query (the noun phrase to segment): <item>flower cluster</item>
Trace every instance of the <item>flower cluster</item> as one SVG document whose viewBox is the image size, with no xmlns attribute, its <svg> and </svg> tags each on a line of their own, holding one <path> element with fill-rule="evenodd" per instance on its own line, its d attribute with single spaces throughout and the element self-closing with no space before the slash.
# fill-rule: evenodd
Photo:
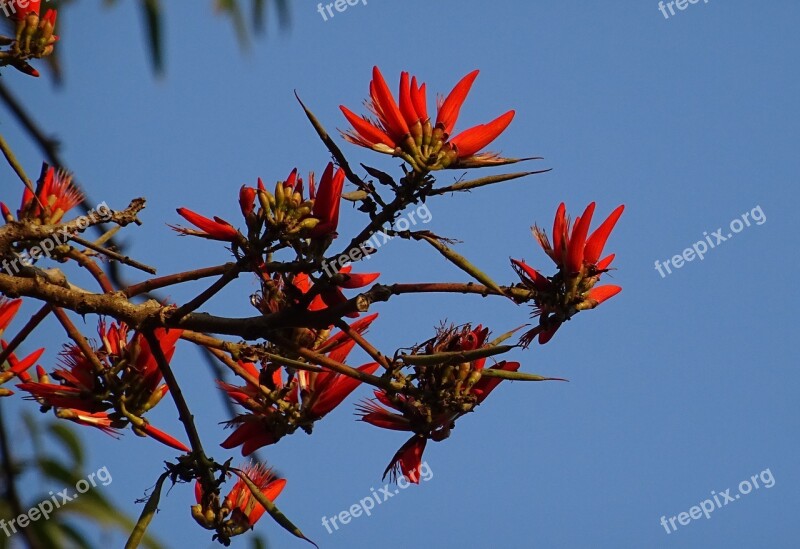
<svg viewBox="0 0 800 549">
<path fill-rule="evenodd" d="M 239 366 L 249 374 L 246 386 L 236 386 L 221 382 L 217 382 L 232 401 L 246 409 L 248 413 L 240 415 L 227 423 L 236 429 L 222 444 L 223 448 L 230 449 L 241 446 L 242 455 L 246 456 L 261 447 L 275 443 L 284 436 L 293 433 L 299 428 L 310 434 L 314 423 L 335 409 L 360 384 L 357 379 L 325 369 L 319 369 L 314 371 L 298 370 L 273 363 L 267 363 L 259 370 L 255 364 L 239 361 Z M 317 353 L 339 363 L 344 363 L 355 345 L 355 341 L 342 331 L 329 335 L 328 329 L 310 334 L 307 343 Z M 364 333 L 378 315 L 372 314 L 358 320 L 350 325 L 350 329 L 360 334 Z M 378 363 L 369 363 L 356 368 L 360 372 L 371 374 L 377 370 Z"/>
<path fill-rule="evenodd" d="M 39 225 L 48 225 L 60 223 L 67 212 L 83 201 L 83 195 L 73 182 L 71 173 L 44 164 L 42 168 L 42 175 L 37 184 L 35 193 L 26 187 L 24 191 L 20 207 L 17 211 L 17 220 L 30 222 Z M 0 201 L 0 210 L 6 222 L 10 222 L 15 220 L 7 205 Z"/>
<path fill-rule="evenodd" d="M 229 242 L 243 248 L 250 242 L 255 248 L 267 242 L 294 242 L 300 239 L 323 240 L 337 233 L 341 195 L 345 177 L 344 172 L 329 162 L 318 185 L 312 172 L 309 177 L 309 198 L 304 198 L 304 184 L 295 168 L 286 180 L 277 182 L 274 193 L 270 193 L 259 178 L 256 188 L 242 186 L 239 195 L 240 208 L 247 225 L 247 238 L 230 223 L 216 216 L 211 220 L 187 208 L 180 208 L 176 211 L 199 230 L 177 227 L 172 228 L 181 234 L 197 236 L 213 240 Z M 256 209 L 256 198 L 260 207 Z"/>
<path fill-rule="evenodd" d="M 571 225 L 564 203 L 559 204 L 554 223 L 552 244 L 542 228 L 533 226 L 533 233 L 539 244 L 560 270 L 549 279 L 522 261 L 511 260 L 525 287 L 529 290 L 535 305 L 534 315 L 539 317 L 539 324 L 523 336 L 522 341 L 527 347 L 537 335 L 540 345 L 548 342 L 563 323 L 579 311 L 593 308 L 621 291 L 621 287 L 614 285 L 595 286 L 602 274 L 608 271 L 615 255 L 611 254 L 601 259 L 602 252 L 609 236 L 624 209 L 624 205 L 618 206 L 590 236 L 588 233 L 595 207 L 594 201 L 588 206 L 580 217 Z"/>
<path fill-rule="evenodd" d="M 418 173 L 449 168 L 467 168 L 507 164 L 517 160 L 504 158 L 494 153 L 478 153 L 499 136 L 512 121 L 515 111 L 511 110 L 488 123 L 475 126 L 451 137 L 462 106 L 479 71 L 475 70 L 464 77 L 438 106 L 436 119 L 433 123 L 428 114 L 426 91 L 426 85 L 405 72 L 401 73 L 399 92 L 399 104 L 394 98 L 380 70 L 374 66 L 367 108 L 375 118 L 360 117 L 344 106 L 339 107 L 354 129 L 343 132 L 343 136 L 352 143 L 383 153 L 403 158 Z"/>
<path fill-rule="evenodd" d="M 190 451 L 184 444 L 148 423 L 143 417 L 144 413 L 158 404 L 169 388 L 161 383 L 162 375 L 149 344 L 142 333 L 136 333 L 128 340 L 128 327 L 123 324 L 106 326 L 101 320 L 98 330 L 101 342 L 100 346 L 93 350 L 93 356 L 89 357 L 75 344 L 65 345 L 60 357 L 61 366 L 49 375 L 40 369 L 38 381 L 26 381 L 16 386 L 25 391 L 45 409 L 53 408 L 57 417 L 83 425 L 92 426 L 110 434 L 129 425 L 137 435 L 151 437 L 182 452 Z M 171 359 L 182 330 L 156 329 L 154 334 L 167 361 Z"/>
<path fill-rule="evenodd" d="M 428 440 L 440 441 L 449 437 L 457 419 L 470 412 L 485 400 L 503 378 L 484 376 L 486 356 L 459 362 L 443 359 L 441 353 L 456 353 L 474 351 L 489 348 L 485 341 L 490 330 L 479 325 L 474 328 L 469 325 L 440 329 L 434 339 L 416 348 L 407 362 L 414 364 L 413 372 L 405 376 L 406 386 L 403 391 L 391 392 L 384 390 L 375 390 L 375 400 L 364 401 L 358 408 L 363 421 L 384 429 L 413 432 L 413 436 L 395 454 L 384 473 L 396 477 L 399 472 L 413 483 L 418 483 L 423 451 Z M 516 362 L 501 361 L 489 369 L 516 372 L 521 365 Z"/>
<path fill-rule="evenodd" d="M 27 74 L 38 77 L 40 73 L 26 62 L 31 59 L 47 57 L 53 53 L 55 44 L 59 37 L 54 34 L 57 16 L 57 10 L 47 10 L 44 16 L 40 17 L 41 0 L 30 0 L 23 5 L 18 1 L 4 2 L 0 3 L 0 10 L 15 24 L 15 37 L 0 36 L 0 47 L 9 46 L 9 50 L 0 50 L 0 66 L 10 65 Z"/>
<path fill-rule="evenodd" d="M 218 536 L 223 543 L 232 537 L 249 531 L 264 514 L 265 508 L 257 500 L 245 482 L 239 478 L 219 508 L 213 504 L 215 499 L 213 494 L 206 494 L 200 482 L 195 482 L 195 494 L 197 504 L 191 508 L 193 518 L 203 527 L 210 530 L 216 530 Z M 271 502 L 275 500 L 285 487 L 286 479 L 276 478 L 271 469 L 262 464 L 248 463 L 241 472 L 248 477 L 265 498 Z"/>
</svg>

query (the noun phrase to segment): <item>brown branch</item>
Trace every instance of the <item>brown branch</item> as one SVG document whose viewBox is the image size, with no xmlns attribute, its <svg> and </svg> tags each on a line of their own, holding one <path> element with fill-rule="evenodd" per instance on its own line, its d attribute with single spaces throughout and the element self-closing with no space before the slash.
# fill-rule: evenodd
<svg viewBox="0 0 800 549">
<path fill-rule="evenodd" d="M 70 249 L 64 256 L 74 260 L 78 263 L 78 264 L 86 269 L 95 279 L 105 293 L 110 293 L 114 292 L 114 288 L 104 272 L 97 264 L 97 263 L 80 251 L 74 248 L 70 247 Z"/>
<path fill-rule="evenodd" d="M 130 257 L 123 255 L 101 246 L 96 245 L 90 241 L 77 236 L 78 235 L 73 235 L 69 239 L 79 244 L 100 254 L 105 255 L 114 260 L 132 267 L 146 272 L 150 274 L 156 274 L 156 269 L 132 259 Z"/>
<path fill-rule="evenodd" d="M 277 345 L 291 350 L 310 362 L 323 366 L 337 373 L 347 376 L 376 387 L 392 391 L 396 389 L 390 380 L 372 375 L 358 370 L 322 355 L 278 336 L 270 337 Z"/>
<path fill-rule="evenodd" d="M 143 281 L 129 286 L 121 291 L 128 297 L 131 297 L 154 290 L 180 283 L 197 280 L 208 277 L 220 275 L 228 271 L 236 263 L 227 263 L 221 265 L 176 273 Z"/>
<path fill-rule="evenodd" d="M 353 329 L 349 324 L 340 319 L 335 324 L 341 331 L 345 333 L 353 340 L 379 364 L 387 370 L 391 369 L 388 359 L 370 343 L 357 331 Z"/>
<path fill-rule="evenodd" d="M 187 303 L 175 310 L 171 315 L 171 321 L 177 322 L 181 319 L 201 306 L 224 288 L 224 287 L 239 276 L 240 269 L 238 264 L 234 264 L 216 281 L 209 287 L 196 297 Z"/>
<path fill-rule="evenodd" d="M 85 338 L 71 321 L 63 309 L 54 306 L 53 313 L 62 325 L 70 338 L 78 347 L 87 359 L 92 365 L 96 373 L 100 375 L 104 372 L 105 368 Z"/>
<path fill-rule="evenodd" d="M 189 439 L 193 457 L 200 474 L 200 481 L 205 493 L 209 494 L 215 491 L 216 486 L 213 461 L 206 456 L 197 430 L 195 425 L 193 416 L 183 395 L 182 391 L 162 350 L 159 342 L 152 330 L 145 330 L 143 333 L 164 379 L 169 389 L 170 394 L 179 412 L 179 419 L 183 425 Z"/>
</svg>

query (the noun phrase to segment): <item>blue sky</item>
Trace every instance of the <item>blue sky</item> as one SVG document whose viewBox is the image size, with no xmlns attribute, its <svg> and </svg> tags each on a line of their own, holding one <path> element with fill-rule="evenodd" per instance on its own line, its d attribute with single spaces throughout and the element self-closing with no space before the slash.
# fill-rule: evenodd
<svg viewBox="0 0 800 549">
<path fill-rule="evenodd" d="M 329 130 L 346 127 L 337 105 L 359 109 L 375 64 L 395 87 L 401 69 L 420 76 L 432 91 L 447 92 L 467 71 L 482 69 L 457 126 L 462 129 L 516 108 L 516 119 L 491 148 L 512 156 L 545 156 L 530 168 L 553 167 L 552 172 L 465 195 L 431 200 L 429 230 L 464 241 L 457 248 L 502 284 L 516 280 L 507 258 L 520 258 L 549 272 L 552 265 L 528 232 L 534 221 L 548 227 L 561 200 L 575 216 L 594 200 L 601 217 L 623 202 L 627 207 L 606 248 L 618 255 L 609 280 L 624 287 L 622 294 L 564 326 L 549 344 L 511 353 L 525 371 L 569 378 L 571 383 L 527 384 L 505 382 L 443 442 L 429 444 L 424 456 L 434 476 L 329 535 L 321 523 L 383 486 L 380 473 L 406 437 L 353 421 L 352 403 L 368 394 L 364 388 L 317 426 L 313 438 L 300 433 L 261 453 L 289 479 L 278 506 L 322 547 L 549 547 L 794 547 L 799 532 L 793 511 L 800 486 L 797 397 L 800 388 L 792 313 L 797 226 L 800 77 L 796 69 L 800 7 L 796 2 L 701 1 L 665 19 L 655 1 L 593 2 L 370 1 L 323 20 L 312 1 L 293 1 L 291 30 L 282 33 L 273 28 L 243 55 L 227 22 L 201 7 L 191 11 L 166 5 L 166 77 L 154 80 L 143 45 L 140 15 L 129 3 L 102 10 L 98 2 L 78 2 L 60 19 L 66 83 L 63 89 L 5 70 L 3 77 L 63 145 L 63 154 L 94 200 L 121 209 L 133 197 L 146 196 L 145 226 L 127 231 L 131 254 L 167 273 L 224 261 L 226 251 L 207 242 L 178 238 L 164 224 L 177 222 L 176 206 L 238 220 L 237 191 L 242 184 L 283 179 L 293 167 L 320 172 L 329 158 L 292 96 L 295 89 Z M 375 309 L 382 314 L 369 336 L 385 352 L 426 340 L 440 321 L 484 323 L 499 334 L 526 321 L 530 310 L 496 298 L 405 295 Z M 141 509 L 134 501 L 153 483 L 169 451 L 129 434 L 116 442 L 99 432 L 83 430 L 92 471 L 106 465 L 115 480 L 104 492 L 131 514 Z M 234 455 L 216 446 L 227 435 L 217 423 L 227 418 L 208 370 L 190 345 L 182 345 L 172 362 L 209 448 L 220 462 Z M 394 240 L 356 271 L 381 271 L 380 282 L 465 281 L 465 276 L 423 245 Z M 210 534 L 196 527 L 189 514 L 193 491 L 183 484 L 167 493 L 151 530 L 172 547 L 211 547 Z M 659 519 L 677 515 L 769 468 L 774 482 L 668 534 Z M 703 239 L 759 206 L 764 218 L 664 278 L 654 267 Z M 247 298 L 256 285 L 246 278 L 207 305 L 207 310 L 235 316 L 254 314 Z M 42 157 L 4 111 L 0 124 L 29 172 L 36 173 Z M 342 144 L 352 163 L 364 162 L 398 174 L 398 161 Z M 256 527 L 276 547 L 303 547 L 265 517 Z M 172 434 L 182 432 L 172 404 L 165 400 L 149 417 Z M 340 235 L 349 239 L 365 223 L 358 213 L 344 206 Z M 50 324 L 42 331 L 51 364 L 62 338 Z M 3 200 L 17 204 L 20 185 L 6 169 Z M 202 285 L 169 294 L 175 301 L 193 296 Z M 438 181 L 448 183 L 462 173 L 443 172 Z"/>
</svg>

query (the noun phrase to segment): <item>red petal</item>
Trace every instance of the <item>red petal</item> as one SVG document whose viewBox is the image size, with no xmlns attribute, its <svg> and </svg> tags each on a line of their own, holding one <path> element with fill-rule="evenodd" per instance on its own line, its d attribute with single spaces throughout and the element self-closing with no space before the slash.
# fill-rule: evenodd
<svg viewBox="0 0 800 549">
<path fill-rule="evenodd" d="M 584 261 L 589 264 L 593 264 L 597 262 L 600 256 L 610 234 L 624 209 L 624 205 L 619 205 L 608 217 L 592 234 L 586 242 L 584 253 Z"/>
<path fill-rule="evenodd" d="M 592 202 L 587 207 L 582 216 L 577 220 L 569 241 L 567 259 L 565 267 L 568 273 L 577 273 L 582 267 L 584 259 L 584 249 L 589 228 L 596 203 Z"/>
<path fill-rule="evenodd" d="M 417 435 L 415 435 L 404 444 L 398 451 L 385 471 L 383 476 L 392 471 L 395 476 L 397 468 L 410 483 L 419 484 L 420 476 L 421 459 L 427 442 L 427 438 Z"/>
<path fill-rule="evenodd" d="M 322 386 L 316 385 L 315 390 L 318 394 L 317 399 L 314 403 L 310 411 L 311 415 L 315 417 L 321 417 L 327 414 L 343 402 L 345 398 L 357 388 L 360 383 L 359 380 L 339 374 L 327 378 L 329 381 Z M 376 362 L 358 367 L 359 371 L 372 374 L 376 371 L 379 365 Z"/>
<path fill-rule="evenodd" d="M 345 107 L 340 105 L 340 109 L 363 141 L 362 145 L 371 147 L 377 144 L 383 144 L 394 149 L 397 145 L 390 136 L 382 130 L 361 117 L 360 117 Z"/>
<path fill-rule="evenodd" d="M 395 139 L 400 139 L 409 133 L 409 129 L 379 69 L 376 65 L 373 69 L 373 88 L 374 92 L 373 101 L 383 119 L 381 120 Z"/>
<path fill-rule="evenodd" d="M 414 125 L 420 118 L 415 109 L 412 99 L 408 72 L 403 71 L 401 74 L 399 93 L 399 108 L 408 126 Z"/>
<path fill-rule="evenodd" d="M 463 158 L 471 156 L 485 147 L 500 135 L 508 126 L 515 115 L 515 111 L 511 110 L 487 124 L 482 124 L 469 129 L 452 138 L 451 144 L 456 147 L 458 154 L 458 158 Z"/>
<path fill-rule="evenodd" d="M 537 290 L 546 290 L 551 287 L 551 282 L 537 271 L 523 262 L 518 260 L 512 259 L 512 263 L 524 271 L 525 274 L 530 278 Z"/>
<path fill-rule="evenodd" d="M 0 333 L 6 329 L 18 311 L 22 303 L 22 299 L 7 300 L 3 297 L 0 301 Z"/>
<path fill-rule="evenodd" d="M 189 448 L 179 441 L 166 433 L 163 432 L 149 424 L 146 424 L 143 429 L 146 434 L 158 441 L 166 445 L 183 452 L 190 453 L 191 451 Z"/>
<path fill-rule="evenodd" d="M 428 119 L 428 115 L 426 101 L 426 87 L 424 83 L 418 88 L 417 85 L 416 77 L 412 77 L 411 84 L 411 97 L 414 108 L 418 116 L 420 121 L 424 123 Z"/>
<path fill-rule="evenodd" d="M 351 273 L 346 276 L 344 281 L 340 285 L 342 288 L 353 289 L 364 287 L 371 283 L 379 277 L 381 273 L 365 273 L 361 274 Z"/>
<path fill-rule="evenodd" d="M 602 286 L 597 286 L 591 289 L 588 294 L 588 298 L 596 301 L 598 305 L 608 299 L 619 293 L 623 289 L 619 286 L 613 285 L 606 285 Z"/>
<path fill-rule="evenodd" d="M 554 220 L 553 231 L 553 249 L 555 257 L 552 258 L 556 263 L 559 266 L 563 265 L 566 250 L 567 236 L 566 207 L 562 201 L 559 206 Z"/>
<path fill-rule="evenodd" d="M 611 254 L 603 259 L 599 261 L 596 265 L 596 269 L 599 271 L 607 270 L 610 265 L 615 257 L 615 254 Z"/>
<path fill-rule="evenodd" d="M 437 116 L 436 125 L 442 125 L 445 133 L 449 135 L 451 133 L 459 115 L 460 109 L 464 102 L 468 94 L 473 83 L 479 72 L 478 70 L 474 70 L 461 79 L 456 85 L 444 101 L 438 110 Z"/>
</svg>

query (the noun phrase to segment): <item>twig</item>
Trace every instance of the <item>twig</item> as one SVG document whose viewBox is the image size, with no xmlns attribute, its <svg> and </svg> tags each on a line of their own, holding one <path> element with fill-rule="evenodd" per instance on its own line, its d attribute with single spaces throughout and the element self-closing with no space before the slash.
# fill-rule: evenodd
<svg viewBox="0 0 800 549">
<path fill-rule="evenodd" d="M 76 235 L 72 235 L 69 239 L 83 246 L 96 252 L 107 256 L 110 258 L 137 269 L 141 270 L 150 274 L 156 274 L 156 269 L 132 259 L 129 257 L 118 253 L 93 243 Z"/>
</svg>

